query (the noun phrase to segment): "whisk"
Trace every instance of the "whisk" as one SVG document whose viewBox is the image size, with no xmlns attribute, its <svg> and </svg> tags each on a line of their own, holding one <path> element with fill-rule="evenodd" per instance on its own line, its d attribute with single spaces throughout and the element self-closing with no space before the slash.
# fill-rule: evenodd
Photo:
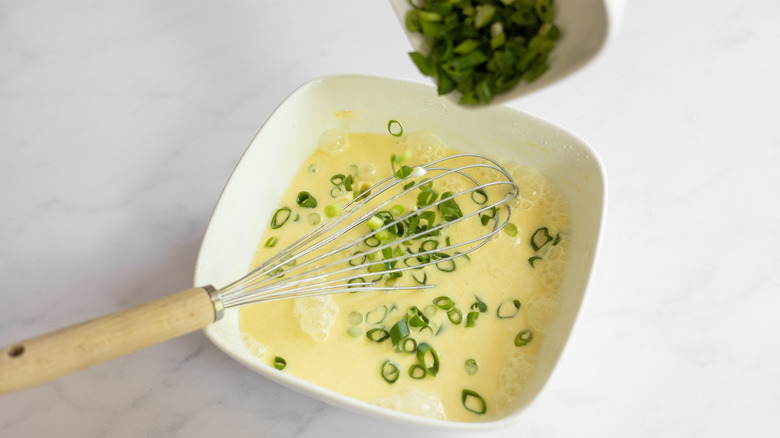
<svg viewBox="0 0 780 438">
<path fill-rule="evenodd" d="M 400 166 L 396 172 L 362 191 L 335 216 L 329 219 L 239 279 L 219 289 L 209 285 L 190 289 L 3 348 L 0 352 L 0 395 L 47 382 L 77 371 L 197 330 L 222 319 L 226 309 L 252 303 L 337 293 L 367 291 L 389 291 L 433 288 L 432 284 L 403 284 L 395 280 L 407 271 L 444 263 L 475 251 L 486 244 L 509 222 L 512 212 L 507 202 L 518 195 L 519 190 L 507 170 L 494 160 L 478 154 L 457 154 L 415 167 Z M 455 193 L 447 192 L 434 202 L 421 203 L 406 213 L 387 214 L 388 206 L 450 174 L 468 182 L 469 187 Z M 444 246 L 427 249 L 421 247 L 419 252 L 398 249 L 412 241 L 437 235 L 447 228 L 474 217 L 482 221 L 479 233 L 454 242 L 448 237 Z M 448 208 L 453 211 L 453 201 L 468 195 L 480 199 L 473 211 L 462 212 L 459 205 L 450 216 L 440 213 Z M 420 219 L 436 211 L 446 218 L 437 224 L 429 219 L 424 225 Z M 372 259 L 356 248 L 371 241 L 368 250 L 376 256 Z M 499 199 L 488 201 L 487 190 L 501 189 Z M 492 175 L 491 181 L 481 183 L 472 175 L 476 173 Z M 447 162 L 468 158 L 469 164 L 447 166 Z M 350 232 L 359 234 L 359 238 L 349 237 Z M 505 214 L 498 214 L 497 209 L 504 207 Z"/>
</svg>

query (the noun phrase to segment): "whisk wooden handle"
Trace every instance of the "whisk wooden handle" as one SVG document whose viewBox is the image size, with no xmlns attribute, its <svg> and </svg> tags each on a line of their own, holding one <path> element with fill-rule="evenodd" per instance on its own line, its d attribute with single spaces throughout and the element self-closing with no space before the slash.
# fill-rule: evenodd
<svg viewBox="0 0 780 438">
<path fill-rule="evenodd" d="M 135 307 L 104 316 L 3 348 L 0 352 L 0 394 L 16 391 L 54 380 L 60 377 L 203 328 L 215 321 L 215 308 L 209 288 L 193 288 Z"/>
</svg>

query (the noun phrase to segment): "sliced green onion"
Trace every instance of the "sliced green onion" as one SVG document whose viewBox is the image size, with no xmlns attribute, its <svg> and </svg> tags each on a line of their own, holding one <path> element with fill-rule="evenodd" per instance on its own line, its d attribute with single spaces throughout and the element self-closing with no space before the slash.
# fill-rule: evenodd
<svg viewBox="0 0 780 438">
<path fill-rule="evenodd" d="M 456 46 L 453 50 L 456 53 L 461 54 L 465 54 L 470 52 L 478 48 L 480 44 L 478 40 L 474 39 L 466 39 Z"/>
<path fill-rule="evenodd" d="M 414 181 L 411 181 L 403 186 L 403 190 L 407 190 L 412 187 L 416 184 Z"/>
<path fill-rule="evenodd" d="M 363 316 L 360 312 L 356 311 L 352 311 L 347 317 L 348 321 L 351 325 L 355 325 L 360 324 L 363 320 Z"/>
<path fill-rule="evenodd" d="M 479 316 L 479 312 L 477 311 L 470 311 L 467 315 L 467 320 L 465 326 L 468 327 L 472 327 L 476 324 L 475 323 Z"/>
<path fill-rule="evenodd" d="M 393 136 L 400 137 L 403 133 L 403 126 L 396 120 L 390 120 L 388 123 L 387 128 L 389 133 Z"/>
<path fill-rule="evenodd" d="M 346 177 L 342 174 L 336 174 L 332 176 L 330 180 L 333 185 L 338 186 L 342 185 L 345 181 Z"/>
<path fill-rule="evenodd" d="M 345 189 L 341 186 L 334 186 L 331 190 L 329 195 L 333 198 L 338 198 L 344 195 L 345 193 Z"/>
<path fill-rule="evenodd" d="M 321 221 L 321 217 L 319 213 L 314 212 L 308 215 L 307 220 L 309 224 L 314 226 L 318 225 Z"/>
<path fill-rule="evenodd" d="M 410 335 L 407 317 L 403 317 L 395 324 L 391 328 L 389 332 L 390 337 L 393 345 L 397 347 L 401 341 Z"/>
<path fill-rule="evenodd" d="M 417 341 L 410 337 L 406 337 L 399 345 L 399 350 L 405 353 L 413 353 L 416 351 L 417 347 Z"/>
<path fill-rule="evenodd" d="M 471 309 L 472 310 L 476 310 L 480 312 L 481 313 L 483 313 L 487 311 L 487 306 L 479 297 L 475 296 L 476 301 L 472 304 Z"/>
<path fill-rule="evenodd" d="M 441 296 L 436 298 L 432 301 L 435 306 L 443 310 L 448 310 L 452 309 L 455 305 L 454 301 L 450 297 L 446 296 Z"/>
<path fill-rule="evenodd" d="M 366 225 L 371 229 L 374 231 L 378 230 L 380 228 L 384 225 L 384 222 L 379 216 L 375 215 L 366 221 Z"/>
<path fill-rule="evenodd" d="M 447 259 L 442 261 L 435 264 L 436 268 L 443 272 L 452 272 L 456 270 L 456 265 L 453 257 L 448 259 L 449 255 L 442 252 L 432 253 L 431 255 L 432 260 Z"/>
<path fill-rule="evenodd" d="M 543 22 L 548 23 L 552 21 L 554 14 L 552 6 L 549 1 L 541 0 L 537 0 L 535 4 L 535 10 L 537 15 Z"/>
<path fill-rule="evenodd" d="M 465 361 L 465 365 L 464 365 L 466 373 L 469 375 L 474 375 L 478 372 L 479 366 L 476 360 L 472 358 L 470 358 Z"/>
<path fill-rule="evenodd" d="M 279 356 L 275 356 L 273 364 L 275 368 L 279 370 L 283 370 L 286 367 L 287 363 L 285 359 Z"/>
<path fill-rule="evenodd" d="M 504 232 L 505 230 L 506 234 L 513 237 L 516 236 L 518 231 L 516 226 L 515 225 L 511 223 L 507 223 L 505 227 L 504 228 Z"/>
<path fill-rule="evenodd" d="M 417 355 L 418 363 L 425 368 L 428 375 L 435 376 L 439 373 L 440 362 L 438 352 L 428 344 L 423 342 L 417 345 Z"/>
<path fill-rule="evenodd" d="M 273 236 L 268 239 L 265 244 L 265 247 L 271 248 L 275 247 L 279 240 L 279 238 L 275 236 Z"/>
<path fill-rule="evenodd" d="M 357 287 L 362 287 L 366 282 L 365 278 L 361 277 L 357 277 L 349 280 L 348 283 L 351 286 L 347 286 L 350 288 Z"/>
<path fill-rule="evenodd" d="M 376 273 L 381 272 L 385 270 L 385 264 L 383 263 L 376 263 L 369 265 L 367 268 L 368 272 L 372 273 Z"/>
<path fill-rule="evenodd" d="M 427 274 L 424 270 L 422 273 L 422 278 L 418 278 L 418 276 L 415 272 L 411 272 L 410 274 L 415 281 L 419 284 L 422 285 L 426 285 L 427 281 Z"/>
<path fill-rule="evenodd" d="M 456 325 L 458 325 L 462 322 L 463 318 L 462 312 L 458 309 L 457 308 L 453 308 L 447 311 L 448 320 L 449 318 L 450 322 Z"/>
<path fill-rule="evenodd" d="M 488 224 L 490 220 L 495 218 L 497 211 L 496 207 L 492 207 L 490 210 L 486 210 L 491 213 L 485 213 L 480 216 L 481 223 L 483 226 Z"/>
<path fill-rule="evenodd" d="M 452 221 L 462 217 L 463 215 L 460 207 L 455 200 L 454 195 L 450 192 L 446 192 L 442 194 L 441 199 L 446 201 L 441 202 L 437 207 L 445 221 Z"/>
<path fill-rule="evenodd" d="M 501 303 L 498 307 L 496 314 L 497 318 L 502 319 L 507 319 L 512 318 L 517 315 L 521 306 L 521 302 L 515 299 L 510 301 L 508 300 Z"/>
<path fill-rule="evenodd" d="M 437 249 L 439 245 L 438 241 L 433 239 L 429 239 L 422 242 L 418 250 L 418 252 L 432 251 L 433 250 Z"/>
<path fill-rule="evenodd" d="M 317 201 L 308 191 L 302 191 L 297 194 L 296 201 L 297 205 L 306 208 L 313 208 L 317 206 Z"/>
<path fill-rule="evenodd" d="M 360 251 L 356 251 L 353 255 L 354 256 L 361 254 L 362 256 L 359 258 L 352 258 L 347 262 L 352 266 L 357 266 L 361 265 L 365 262 L 367 257 L 366 254 L 365 254 Z"/>
<path fill-rule="evenodd" d="M 327 217 L 332 218 L 337 216 L 341 214 L 343 210 L 343 208 L 340 204 L 332 203 L 334 204 L 330 204 L 325 207 L 324 212 Z"/>
<path fill-rule="evenodd" d="M 480 4 L 475 7 L 476 13 L 474 20 L 474 26 L 478 29 L 488 24 L 492 19 L 496 12 L 496 6 L 489 4 Z"/>
<path fill-rule="evenodd" d="M 375 310 L 369 311 L 366 315 L 366 320 L 367 324 L 374 325 L 381 324 L 389 313 L 388 309 L 386 305 L 381 305 L 374 309 Z"/>
<path fill-rule="evenodd" d="M 267 274 L 270 277 L 283 278 L 284 276 L 284 271 L 282 268 L 278 268 L 273 270 Z"/>
<path fill-rule="evenodd" d="M 459 252 L 454 252 L 453 254 L 457 256 L 459 256 L 463 259 L 470 262 L 470 258 L 468 254 L 463 253 Z M 450 246 L 449 244 L 446 246 Z"/>
<path fill-rule="evenodd" d="M 388 331 L 382 328 L 375 328 L 370 330 L 366 334 L 367 338 L 373 342 L 380 343 L 384 341 L 390 337 Z"/>
<path fill-rule="evenodd" d="M 381 376 L 387 383 L 392 384 L 398 380 L 400 373 L 398 366 L 394 363 L 387 359 L 383 364 L 381 368 Z"/>
<path fill-rule="evenodd" d="M 384 242 L 387 241 L 392 237 L 390 232 L 386 229 L 385 230 L 381 230 L 376 233 L 375 236 L 380 242 Z"/>
<path fill-rule="evenodd" d="M 405 266 L 415 269 L 421 269 L 425 267 L 418 266 L 427 262 L 429 259 L 424 256 L 414 256 L 412 257 L 408 257 L 403 259 Z M 408 249 L 407 249 L 410 253 L 415 254 Z"/>
<path fill-rule="evenodd" d="M 533 333 L 528 329 L 524 329 L 519 332 L 516 336 L 514 340 L 514 344 L 519 347 L 524 346 L 531 342 L 533 339 Z"/>
<path fill-rule="evenodd" d="M 561 240 L 562 237 L 560 232 L 558 233 L 557 233 L 555 238 L 553 242 L 553 246 L 557 246 Z"/>
<path fill-rule="evenodd" d="M 284 225 L 290 217 L 291 217 L 292 213 L 291 209 L 287 207 L 284 207 L 277 210 L 273 216 L 270 225 L 271 229 L 277 229 Z"/>
<path fill-rule="evenodd" d="M 488 198 L 488 196 L 485 190 L 481 188 L 479 188 L 474 191 L 471 192 L 471 197 L 474 202 L 479 205 L 483 205 L 487 202 Z"/>
<path fill-rule="evenodd" d="M 398 179 L 403 179 L 407 177 L 412 173 L 413 169 L 414 168 L 408 167 L 410 166 L 403 165 L 396 171 L 394 171 L 394 176 Z"/>
<path fill-rule="evenodd" d="M 542 259 L 542 257 L 538 256 L 533 256 L 528 259 L 528 261 L 529 263 L 532 268 L 535 268 L 535 262 Z"/>
<path fill-rule="evenodd" d="M 344 181 L 344 187 L 347 191 L 351 191 L 353 190 L 352 188 L 353 178 L 352 174 L 348 174 Z"/>
<path fill-rule="evenodd" d="M 408 372 L 409 377 L 418 380 L 423 379 L 427 374 L 426 370 L 423 366 L 418 363 L 414 363 L 416 364 L 411 365 Z"/>
<path fill-rule="evenodd" d="M 553 239 L 551 235 L 549 234 L 549 230 L 545 227 L 541 227 L 534 232 L 530 240 L 530 244 L 534 251 L 538 251 Z M 540 232 L 542 233 L 540 237 L 538 237 Z"/>
<path fill-rule="evenodd" d="M 486 413 L 487 409 L 486 403 L 482 396 L 475 391 L 468 389 L 462 389 L 462 403 L 465 409 L 477 414 L 481 415 Z"/>
<path fill-rule="evenodd" d="M 430 228 L 434 226 L 435 219 L 436 217 L 435 212 L 431 211 L 424 211 L 418 215 L 419 219 L 428 222 L 424 229 Z"/>
<path fill-rule="evenodd" d="M 424 190 L 418 194 L 417 201 L 417 207 L 422 208 L 430 205 L 435 202 L 438 197 L 438 195 L 435 191 L 431 190 Z"/>
<path fill-rule="evenodd" d="M 408 324 L 412 327 L 418 328 L 425 327 L 431 325 L 428 319 L 420 309 L 416 306 L 412 306 L 407 312 Z"/>
<path fill-rule="evenodd" d="M 392 216 L 397 217 L 401 215 L 405 211 L 403 206 L 399 205 L 401 204 L 397 204 L 392 207 L 391 207 L 389 211 Z"/>
<path fill-rule="evenodd" d="M 382 243 L 381 242 L 377 237 L 373 236 L 368 236 L 363 242 L 369 247 L 374 247 L 378 246 Z"/>
<path fill-rule="evenodd" d="M 348 335 L 355 338 L 360 337 L 363 333 L 362 329 L 358 326 L 350 326 L 347 331 Z"/>
</svg>

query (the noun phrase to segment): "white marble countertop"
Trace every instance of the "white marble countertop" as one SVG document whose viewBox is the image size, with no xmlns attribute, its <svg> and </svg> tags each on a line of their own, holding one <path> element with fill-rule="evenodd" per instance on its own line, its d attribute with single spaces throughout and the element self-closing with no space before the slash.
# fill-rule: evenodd
<svg viewBox="0 0 780 438">
<path fill-rule="evenodd" d="M 605 164 L 610 185 L 606 228 L 598 264 L 577 327 L 550 383 L 524 416 L 511 427 L 475 436 L 616 437 L 767 437 L 780 435 L 780 322 L 780 129 L 780 57 L 780 3 L 773 1 L 662 1 L 628 3 L 620 33 L 596 63 L 564 82 L 511 104 L 573 131 L 595 147 Z M 358 0 L 240 1 L 230 2 L 182 1 L 6 0 L 0 4 L 0 291 L 0 346 L 190 287 L 198 247 L 216 199 L 240 155 L 269 114 L 293 89 L 313 78 L 333 73 L 360 73 L 424 80 L 407 58 L 408 44 L 388 3 Z M 0 437 L 220 437 L 453 436 L 452 432 L 420 430 L 359 415 L 307 398 L 260 377 L 227 357 L 198 332 L 26 391 L 0 397 Z"/>
</svg>

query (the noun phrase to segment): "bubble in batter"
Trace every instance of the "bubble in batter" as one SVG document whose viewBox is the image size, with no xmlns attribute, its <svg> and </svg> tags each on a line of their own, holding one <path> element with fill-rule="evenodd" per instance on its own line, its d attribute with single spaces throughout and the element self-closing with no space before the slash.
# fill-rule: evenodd
<svg viewBox="0 0 780 438">
<path fill-rule="evenodd" d="M 339 128 L 335 128 L 324 131 L 320 136 L 318 142 L 318 148 L 324 152 L 334 155 L 337 154 L 341 154 L 345 152 L 349 149 L 349 140 L 348 133 L 346 130 Z"/>
</svg>

